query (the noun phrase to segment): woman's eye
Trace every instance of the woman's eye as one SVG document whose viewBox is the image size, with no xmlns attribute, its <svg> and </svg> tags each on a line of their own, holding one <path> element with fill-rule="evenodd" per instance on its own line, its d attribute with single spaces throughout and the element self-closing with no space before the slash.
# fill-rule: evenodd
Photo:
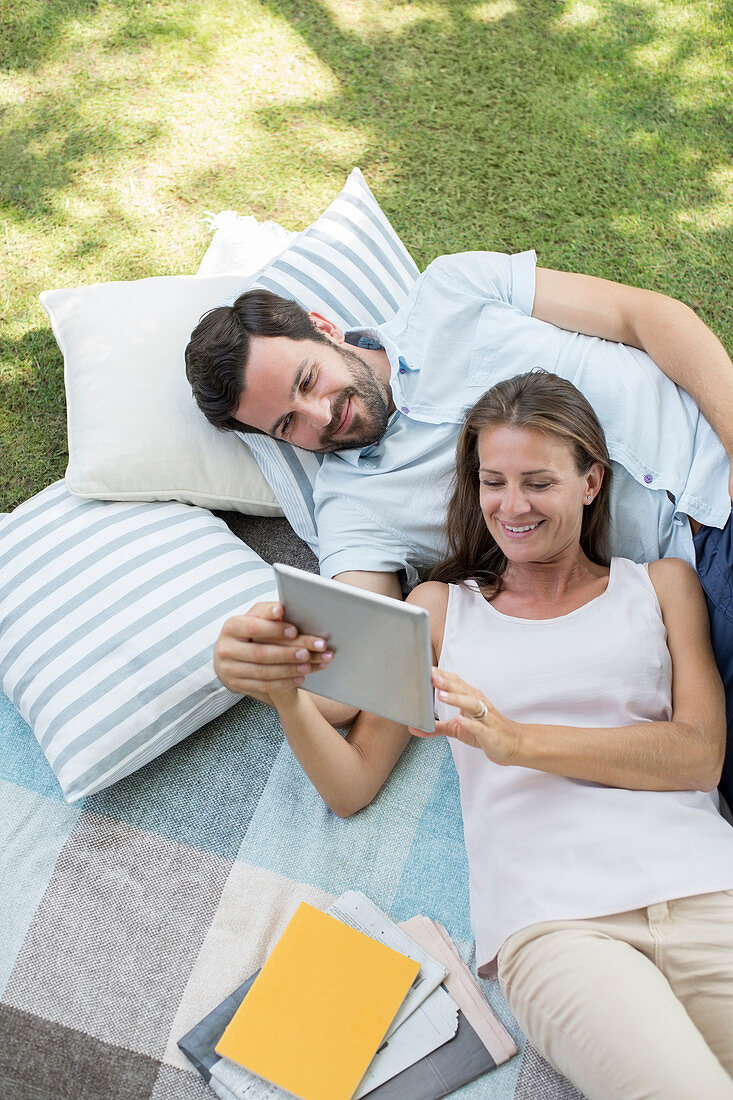
<svg viewBox="0 0 733 1100">
<path fill-rule="evenodd" d="M 501 483 L 496 481 L 482 480 L 481 484 L 489 489 L 497 489 L 501 488 Z"/>
<path fill-rule="evenodd" d="M 543 490 L 549 488 L 549 483 L 533 483 L 529 485 L 529 489 L 536 490 Z"/>
</svg>

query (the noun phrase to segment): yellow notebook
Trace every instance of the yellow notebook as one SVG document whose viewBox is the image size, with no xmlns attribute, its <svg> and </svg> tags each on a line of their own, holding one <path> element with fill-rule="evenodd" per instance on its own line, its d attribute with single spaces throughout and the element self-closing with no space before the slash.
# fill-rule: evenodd
<svg viewBox="0 0 733 1100">
<path fill-rule="evenodd" d="M 219 1042 L 215 1051 L 304 1100 L 350 1100 L 398 1009 L 420 969 L 419 964 L 306 903 L 301 903 Z"/>
</svg>

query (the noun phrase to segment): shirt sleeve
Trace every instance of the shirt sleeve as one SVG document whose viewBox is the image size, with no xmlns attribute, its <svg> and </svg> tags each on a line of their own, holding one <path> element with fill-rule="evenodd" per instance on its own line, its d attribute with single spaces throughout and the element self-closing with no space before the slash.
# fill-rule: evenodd
<svg viewBox="0 0 733 1100">
<path fill-rule="evenodd" d="M 404 569 L 410 576 L 411 570 L 408 566 L 405 542 L 386 530 L 351 501 L 341 495 L 331 495 L 318 504 L 316 513 L 319 541 L 319 562 L 321 575 L 331 578 L 345 571 L 360 570 L 388 573 L 396 573 Z"/>
<path fill-rule="evenodd" d="M 532 313 L 535 291 L 536 252 L 530 250 L 512 255 L 494 252 L 469 252 L 441 257 L 430 264 L 425 274 L 479 298 L 503 301 L 513 305 L 528 316 Z"/>
</svg>

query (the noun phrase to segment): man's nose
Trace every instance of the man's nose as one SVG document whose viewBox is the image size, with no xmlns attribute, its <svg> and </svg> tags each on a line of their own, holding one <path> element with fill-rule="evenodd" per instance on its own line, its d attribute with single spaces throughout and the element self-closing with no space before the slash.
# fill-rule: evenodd
<svg viewBox="0 0 733 1100">
<path fill-rule="evenodd" d="M 314 426 L 320 429 L 327 427 L 330 423 L 332 418 L 331 401 L 325 396 L 309 395 L 304 398 L 302 410 Z"/>
</svg>

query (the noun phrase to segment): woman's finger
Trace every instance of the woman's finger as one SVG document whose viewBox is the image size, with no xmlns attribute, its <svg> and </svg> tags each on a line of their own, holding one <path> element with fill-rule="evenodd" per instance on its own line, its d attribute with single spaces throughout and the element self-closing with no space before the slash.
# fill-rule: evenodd
<svg viewBox="0 0 733 1100">
<path fill-rule="evenodd" d="M 317 636 L 306 634 L 300 634 L 295 640 L 294 644 L 301 648 L 306 648 L 313 653 L 314 656 L 329 650 L 327 639 L 321 636 Z"/>
<path fill-rule="evenodd" d="M 474 692 L 468 693 L 463 693 L 438 690 L 438 697 L 440 701 L 461 710 L 465 717 L 475 720 L 482 720 L 488 712 L 488 707 L 486 702 Z"/>
<path fill-rule="evenodd" d="M 425 739 L 431 738 L 439 735 L 444 732 L 438 728 L 439 723 L 436 723 L 435 731 L 425 731 L 412 727 L 408 727 L 408 731 L 412 736 Z"/>
<path fill-rule="evenodd" d="M 436 690 L 440 690 L 461 693 L 466 695 L 470 695 L 476 698 L 480 698 L 481 694 L 478 690 L 467 683 L 456 674 L 441 669 L 433 668 L 432 681 Z"/>
</svg>

